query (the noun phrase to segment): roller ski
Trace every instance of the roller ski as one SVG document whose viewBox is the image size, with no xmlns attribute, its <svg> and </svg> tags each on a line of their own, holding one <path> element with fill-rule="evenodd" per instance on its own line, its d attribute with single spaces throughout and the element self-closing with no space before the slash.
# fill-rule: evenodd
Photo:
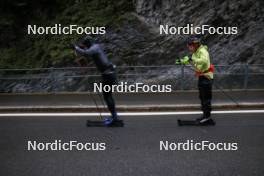
<svg viewBox="0 0 264 176">
<path fill-rule="evenodd" d="M 209 118 L 199 118 L 195 120 L 180 120 L 179 118 L 178 123 L 178 125 L 181 126 L 213 126 L 215 125 L 215 121 L 213 119 Z"/>
<path fill-rule="evenodd" d="M 123 127 L 124 125 L 124 124 L 123 120 L 110 118 L 107 118 L 103 121 L 95 121 L 87 120 L 87 127 Z"/>
</svg>

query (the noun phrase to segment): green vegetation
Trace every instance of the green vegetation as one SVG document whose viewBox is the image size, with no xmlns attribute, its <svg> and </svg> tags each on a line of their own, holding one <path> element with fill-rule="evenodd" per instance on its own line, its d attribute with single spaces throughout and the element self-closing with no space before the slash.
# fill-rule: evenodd
<svg viewBox="0 0 264 176">
<path fill-rule="evenodd" d="M 124 20 L 129 20 L 129 12 L 133 11 L 133 6 L 132 2 L 124 0 L 115 1 L 95 0 L 57 1 L 51 1 L 48 3 L 44 0 L 35 3 L 28 0 L 23 3 L 17 3 L 11 2 L 6 4 L 0 8 L 0 14 L 2 17 L 0 20 L 0 29 L 3 36 L 3 43 L 1 40 L 0 49 L 0 68 L 26 68 L 47 67 L 60 65 L 64 65 L 71 62 L 74 57 L 73 51 L 66 47 L 71 43 L 82 37 L 78 35 L 27 35 L 26 32 L 28 24 L 34 24 L 42 26 L 54 26 L 54 24 L 62 24 L 63 26 L 72 24 L 76 24 L 80 26 L 105 26 L 108 28 L 121 26 Z"/>
</svg>

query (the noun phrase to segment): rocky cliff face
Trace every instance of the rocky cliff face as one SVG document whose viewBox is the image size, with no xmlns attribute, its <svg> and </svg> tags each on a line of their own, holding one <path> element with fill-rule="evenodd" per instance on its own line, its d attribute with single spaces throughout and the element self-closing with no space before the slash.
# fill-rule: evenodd
<svg viewBox="0 0 264 176">
<path fill-rule="evenodd" d="M 212 26 L 238 26 L 238 35 L 203 35 L 203 42 L 209 46 L 213 62 L 217 64 L 230 64 L 239 63 L 260 64 L 264 64 L 264 54 L 263 50 L 264 42 L 264 35 L 263 31 L 264 23 L 264 2 L 260 0 L 255 1 L 253 0 L 246 0 L 238 1 L 234 0 L 228 1 L 194 1 L 182 0 L 178 1 L 174 0 L 151 0 L 147 1 L 141 0 L 136 0 L 135 3 L 137 14 L 143 22 L 154 29 L 158 29 L 160 24 L 166 24 L 180 26 L 184 26 L 191 23 L 198 26 L 205 24 Z M 182 52 L 184 43 L 183 42 L 182 37 L 176 35 L 174 36 L 166 37 L 169 48 L 166 47 L 166 52 L 178 54 Z"/>
<path fill-rule="evenodd" d="M 208 46 L 210 51 L 211 59 L 214 64 L 238 64 L 242 63 L 255 64 L 264 64 L 264 35 L 263 31 L 264 23 L 264 2 L 261 0 L 219 1 L 167 0 L 133 0 L 134 7 L 131 7 L 131 1 L 122 0 L 120 5 L 114 6 L 112 1 L 101 1 L 110 4 L 103 5 L 94 0 L 84 5 L 76 5 L 72 6 L 65 4 L 66 7 L 60 11 L 53 14 L 56 18 L 49 23 L 61 23 L 68 22 L 86 25 L 98 23 L 107 24 L 107 33 L 103 36 L 97 36 L 97 40 L 102 43 L 108 55 L 114 63 L 120 66 L 151 65 L 167 65 L 174 64 L 175 59 L 188 54 L 186 46 L 186 35 L 159 35 L 159 25 L 185 26 L 187 24 L 194 24 L 195 26 L 208 25 L 216 27 L 221 26 L 225 27 L 232 26 L 238 27 L 238 34 L 234 35 L 210 35 L 206 34 L 202 36 L 202 42 Z M 4 48 L 8 56 L 7 63 L 12 58 L 10 66 L 17 66 L 19 62 L 26 63 L 20 57 L 25 56 L 26 61 L 40 61 L 40 67 L 56 67 L 75 66 L 73 62 L 75 56 L 72 51 L 66 52 L 64 47 L 68 44 L 68 40 L 61 38 L 51 43 L 43 39 L 41 40 L 33 40 L 31 44 L 26 40 L 17 41 L 17 46 L 12 48 Z M 152 76 L 130 78 L 129 82 L 164 83 L 164 82 L 180 84 L 178 80 L 180 76 L 181 70 L 173 68 L 161 68 L 157 69 L 137 69 L 138 72 L 152 74 Z M 26 89 L 16 84 L 5 83 L 0 85 L 0 91 L 8 92 L 25 91 L 50 91 L 48 84 L 44 81 L 36 83 L 28 81 L 25 85 L 31 85 Z M 57 90 L 70 91 L 79 90 L 80 85 L 80 80 L 70 81 L 71 88 L 59 85 L 55 86 Z M 124 73 L 134 74 L 136 70 L 132 68 L 120 70 Z M 194 76 L 185 77 L 186 85 L 193 82 Z M 22 47 L 19 51 L 19 46 L 28 46 L 26 50 Z M 97 8 L 90 8 L 91 2 Z M 29 62 L 29 66 L 36 67 L 33 63 Z M 38 90 L 36 85 L 42 85 Z M 45 64 L 48 60 L 52 64 Z M 74 40 L 74 35 L 69 39 Z M 83 90 L 87 90 L 84 84 Z M 71 72 L 70 75 L 76 74 Z M 192 74 L 190 70 L 186 70 Z M 229 82 L 233 82 L 232 78 Z M 197 87 L 193 84 L 193 88 Z"/>
</svg>

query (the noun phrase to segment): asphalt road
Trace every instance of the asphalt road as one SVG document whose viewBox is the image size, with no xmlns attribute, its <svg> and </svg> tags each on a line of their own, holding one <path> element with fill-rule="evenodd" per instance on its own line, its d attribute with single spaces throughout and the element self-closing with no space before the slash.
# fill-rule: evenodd
<svg viewBox="0 0 264 176">
<path fill-rule="evenodd" d="M 213 114 L 218 124 L 213 127 L 177 127 L 177 120 L 180 115 L 166 116 L 150 116 L 123 117 L 126 123 L 125 128 L 89 128 L 85 127 L 86 119 L 93 119 L 96 117 L 0 117 L 0 175 L 3 176 L 60 176 L 122 176 L 126 175 L 137 176 L 144 176 L 148 175 L 155 176 L 173 176 L 177 175 L 192 176 L 230 176 L 261 176 L 264 172 L 264 114 Z M 27 140 L 42 142 L 52 142 L 56 139 L 61 140 L 64 142 L 75 140 L 79 142 L 102 142 L 106 143 L 106 151 L 27 151 Z M 171 142 L 184 142 L 187 140 L 193 140 L 197 142 L 204 140 L 215 142 L 227 142 L 238 143 L 238 151 L 159 151 L 160 141 L 167 141 Z M 186 119 L 195 118 L 194 115 L 185 115 L 180 117 Z"/>
</svg>

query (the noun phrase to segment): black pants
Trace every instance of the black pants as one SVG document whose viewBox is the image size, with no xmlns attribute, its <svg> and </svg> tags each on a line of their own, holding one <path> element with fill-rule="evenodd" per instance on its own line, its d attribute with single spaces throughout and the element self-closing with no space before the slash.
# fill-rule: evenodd
<svg viewBox="0 0 264 176">
<path fill-rule="evenodd" d="M 108 108 L 111 113 L 113 118 L 117 118 L 116 108 L 115 107 L 115 103 L 114 99 L 112 95 L 112 91 L 107 92 L 103 91 L 103 96 Z M 115 73 L 110 73 L 112 74 L 103 74 L 102 77 L 102 82 L 103 86 L 106 85 L 112 86 L 113 85 L 117 84 L 117 80 L 116 75 Z"/>
<path fill-rule="evenodd" d="M 201 109 L 203 112 L 204 119 L 205 118 L 209 118 L 211 115 L 212 106 L 211 108 L 212 92 L 212 88 L 213 80 L 211 80 L 204 76 L 200 76 L 198 82 L 199 93 L 199 97 L 201 102 Z"/>
</svg>

